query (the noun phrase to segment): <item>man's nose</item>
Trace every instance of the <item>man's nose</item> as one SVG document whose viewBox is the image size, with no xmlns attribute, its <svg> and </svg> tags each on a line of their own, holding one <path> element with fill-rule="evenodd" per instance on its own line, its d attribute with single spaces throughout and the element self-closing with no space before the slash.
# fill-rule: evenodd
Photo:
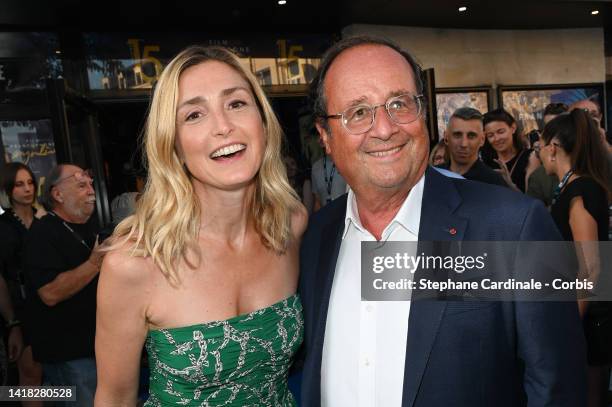
<svg viewBox="0 0 612 407">
<path fill-rule="evenodd" d="M 396 132 L 397 128 L 397 124 L 392 121 L 384 105 L 380 106 L 377 106 L 373 112 L 374 116 L 374 121 L 370 133 L 375 137 L 385 140 L 389 138 Z"/>
</svg>

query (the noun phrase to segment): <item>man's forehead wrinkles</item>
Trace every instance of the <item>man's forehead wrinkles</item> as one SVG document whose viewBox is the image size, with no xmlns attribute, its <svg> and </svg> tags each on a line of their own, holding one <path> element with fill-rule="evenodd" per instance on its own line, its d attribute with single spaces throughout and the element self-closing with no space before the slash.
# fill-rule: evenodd
<svg viewBox="0 0 612 407">
<path fill-rule="evenodd" d="M 409 93 L 415 94 L 407 88 L 399 88 L 386 92 L 382 97 L 370 97 L 365 94 L 349 100 L 345 102 L 340 102 L 341 106 L 340 107 L 344 106 L 349 107 L 360 105 L 368 104 L 372 105 L 373 104 L 384 103 L 390 98 Z"/>
<path fill-rule="evenodd" d="M 370 100 L 369 99 L 367 96 L 363 95 L 359 97 L 351 100 L 347 103 L 345 103 L 345 105 L 350 106 L 354 106 L 366 103 Z"/>
<path fill-rule="evenodd" d="M 62 168 L 61 175 L 64 176 L 69 176 L 73 175 L 78 172 L 82 171 L 83 170 L 79 167 L 72 165 L 66 165 Z"/>
</svg>

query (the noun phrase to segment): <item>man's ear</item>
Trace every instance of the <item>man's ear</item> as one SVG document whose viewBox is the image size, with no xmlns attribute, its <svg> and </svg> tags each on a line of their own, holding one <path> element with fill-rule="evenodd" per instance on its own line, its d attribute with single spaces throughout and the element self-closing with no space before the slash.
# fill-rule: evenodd
<svg viewBox="0 0 612 407">
<path fill-rule="evenodd" d="M 485 137 L 484 132 L 481 132 L 479 135 L 480 140 L 479 147 L 480 148 L 482 148 L 484 146 L 485 142 L 486 135 Z"/>
<path fill-rule="evenodd" d="M 443 134 L 443 140 L 446 146 L 447 145 L 448 145 L 449 130 L 447 126 Z"/>
<path fill-rule="evenodd" d="M 54 187 L 51 191 L 51 196 L 55 201 L 59 203 L 63 203 L 64 202 L 63 195 L 59 188 L 58 187 Z"/>
<path fill-rule="evenodd" d="M 331 150 L 329 142 L 330 135 L 328 133 L 323 124 L 318 121 L 315 124 L 317 130 L 322 141 L 324 145 L 326 154 L 329 155 L 331 154 Z"/>
</svg>

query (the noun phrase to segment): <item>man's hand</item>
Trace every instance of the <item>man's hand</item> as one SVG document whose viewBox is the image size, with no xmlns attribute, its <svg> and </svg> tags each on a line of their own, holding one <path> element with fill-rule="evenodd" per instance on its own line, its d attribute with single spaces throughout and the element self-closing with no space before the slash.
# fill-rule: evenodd
<svg viewBox="0 0 612 407">
<path fill-rule="evenodd" d="M 510 172 L 507 167 L 506 163 L 501 160 L 497 159 L 493 159 L 500 167 L 501 168 L 497 170 L 503 178 L 506 183 L 513 189 L 520 192 L 517 186 L 512 181 Z"/>
<path fill-rule="evenodd" d="M 106 246 L 105 245 L 104 243 L 100 244 L 98 238 L 97 236 L 96 239 L 94 247 L 92 251 L 88 260 L 90 262 L 95 265 L 98 271 L 100 270 L 101 264 L 103 259 L 106 252 L 105 253 L 102 249 Z"/>
</svg>

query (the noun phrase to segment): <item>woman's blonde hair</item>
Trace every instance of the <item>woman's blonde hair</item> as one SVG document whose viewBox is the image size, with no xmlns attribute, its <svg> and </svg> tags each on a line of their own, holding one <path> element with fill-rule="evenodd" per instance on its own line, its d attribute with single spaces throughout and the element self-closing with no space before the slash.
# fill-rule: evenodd
<svg viewBox="0 0 612 407">
<path fill-rule="evenodd" d="M 217 61 L 229 65 L 248 82 L 253 93 L 263 122 L 266 144 L 262 164 L 256 176 L 254 194 L 251 198 L 250 217 L 265 246 L 278 253 L 285 252 L 292 238 L 291 229 L 292 213 L 299 207 L 299 200 L 288 182 L 285 168 L 281 158 L 282 129 L 263 91 L 250 71 L 243 68 L 238 57 L 230 51 L 221 47 L 190 46 L 177 55 L 164 69 L 155 87 L 146 124 L 144 136 L 144 146 L 148 179 L 145 189 L 137 204 L 135 214 L 127 218 L 116 227 L 113 237 L 114 247 L 128 242 L 134 256 L 150 257 L 172 285 L 180 284 L 178 266 L 181 261 L 193 268 L 200 262 L 200 251 L 197 245 L 201 217 L 199 201 L 194 191 L 189 174 L 175 148 L 176 134 L 176 115 L 179 93 L 178 87 L 180 76 L 187 68 L 209 61 Z"/>
</svg>

